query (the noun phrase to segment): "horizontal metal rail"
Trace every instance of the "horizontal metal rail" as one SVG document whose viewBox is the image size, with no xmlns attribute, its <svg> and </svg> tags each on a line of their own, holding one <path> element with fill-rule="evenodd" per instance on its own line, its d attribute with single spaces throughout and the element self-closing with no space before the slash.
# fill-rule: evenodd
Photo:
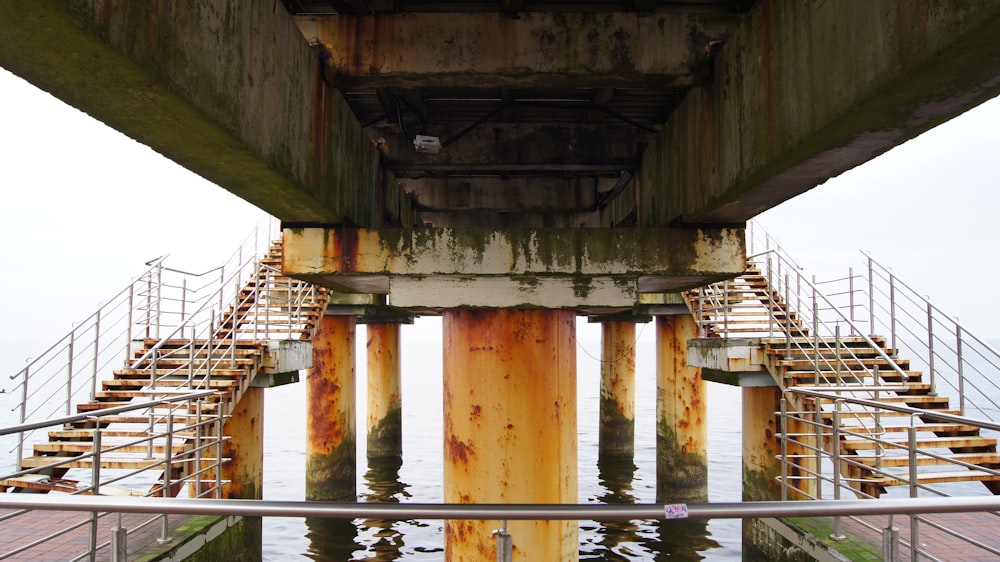
<svg viewBox="0 0 1000 562">
<path fill-rule="evenodd" d="M 992 496 L 863 500 L 839 500 L 666 504 L 434 504 L 428 503 L 398 504 L 255 500 L 176 499 L 100 496 L 66 496 L 19 494 L 0 494 L 0 508 L 69 511 L 284 517 L 306 517 L 344 519 L 364 518 L 394 520 L 416 519 L 433 520 L 595 520 L 731 519 L 865 515 L 887 515 L 1000 511 L 1000 497 Z"/>
</svg>

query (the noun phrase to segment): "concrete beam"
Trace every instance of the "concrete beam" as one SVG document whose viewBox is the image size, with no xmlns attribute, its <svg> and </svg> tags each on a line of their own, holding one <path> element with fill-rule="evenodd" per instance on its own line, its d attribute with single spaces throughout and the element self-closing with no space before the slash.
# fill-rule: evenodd
<svg viewBox="0 0 1000 562">
<path fill-rule="evenodd" d="M 758 0 L 750 14 L 718 53 L 713 81 L 689 92 L 656 141 L 643 155 L 640 225 L 688 223 L 717 224 L 741 222 L 870 159 L 956 115 L 1000 94 L 1000 4 L 992 0 L 945 0 L 918 3 L 860 0 L 834 2 L 782 2 Z"/>
<path fill-rule="evenodd" d="M 284 246 L 283 274 L 344 291 L 390 294 L 387 303 L 396 307 L 425 306 L 519 306 L 606 307 L 635 306 L 639 293 L 677 290 L 736 275 L 745 269 L 744 230 L 739 228 L 703 229 L 675 228 L 620 230 L 598 229 L 514 229 L 501 231 L 479 228 L 457 229 L 417 229 L 286 228 L 283 232 Z M 462 287 L 471 287 L 461 303 L 453 302 Z"/>
<path fill-rule="evenodd" d="M 712 45 L 724 38 L 735 20 L 732 15 L 659 14 L 645 18 L 633 13 L 557 13 L 525 12 L 514 18 L 495 13 L 407 13 L 364 15 L 304 16 L 295 18 L 308 42 L 322 45 L 331 81 L 339 87 L 468 87 L 471 83 L 486 87 L 523 88 L 629 87 L 665 88 L 690 86 L 705 81 Z"/>
<path fill-rule="evenodd" d="M 5 0 L 0 3 L 0 65 L 41 88 L 283 220 L 295 222 L 373 224 L 376 213 L 372 186 L 378 155 L 337 90 L 325 83 L 316 55 L 284 9 L 274 10 L 270 3 L 224 0 L 208 2 L 103 2 L 96 0 Z"/>
<path fill-rule="evenodd" d="M 388 169 L 401 171 L 418 170 L 424 166 L 438 170 L 479 168 L 492 167 L 497 170 L 514 169 L 532 166 L 536 168 L 577 166 L 584 168 L 596 161 L 610 169 L 635 169 L 639 165 L 636 156 L 654 136 L 627 124 L 563 124 L 557 125 L 487 123 L 463 133 L 463 129 L 472 123 L 458 125 L 450 124 L 434 124 L 427 129 L 427 134 L 438 136 L 444 146 L 439 153 L 417 152 L 412 143 L 413 139 L 402 136 L 397 125 L 382 125 L 369 127 L 368 133 L 384 151 L 383 165 Z M 516 168 L 506 168 L 510 163 Z"/>
</svg>

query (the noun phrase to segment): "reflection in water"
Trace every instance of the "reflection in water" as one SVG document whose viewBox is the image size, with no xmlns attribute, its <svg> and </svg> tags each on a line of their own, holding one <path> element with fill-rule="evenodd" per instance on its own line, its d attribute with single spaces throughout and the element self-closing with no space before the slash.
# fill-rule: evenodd
<svg viewBox="0 0 1000 562">
<path fill-rule="evenodd" d="M 401 499 L 411 496 L 406 490 L 409 486 L 399 481 L 399 470 L 402 464 L 401 457 L 368 458 L 369 470 L 364 476 L 368 493 L 361 495 L 367 503 L 400 503 Z M 387 562 L 397 560 L 401 557 L 401 552 L 404 545 L 404 537 L 399 528 L 400 523 L 395 521 L 369 519 L 363 521 L 362 525 L 371 539 L 368 548 L 370 556 L 366 559 Z"/>
<path fill-rule="evenodd" d="M 707 551 L 721 547 L 718 543 L 710 538 L 706 521 L 685 519 L 659 522 L 649 521 L 597 521 L 594 528 L 584 521 L 581 527 L 582 537 L 591 536 L 592 540 L 583 540 L 580 561 L 605 561 L 622 562 L 638 560 L 675 561 L 690 562 L 704 559 Z M 637 499 L 633 492 L 633 481 L 636 469 L 631 457 L 601 457 L 598 462 L 600 492 L 595 499 L 604 504 L 625 504 L 636 503 Z"/>
<path fill-rule="evenodd" d="M 355 551 L 362 547 L 357 541 L 358 530 L 353 521 L 344 519 L 306 518 L 305 522 L 307 529 L 306 537 L 310 543 L 306 556 L 313 560 L 327 562 L 355 560 L 353 556 Z"/>
</svg>

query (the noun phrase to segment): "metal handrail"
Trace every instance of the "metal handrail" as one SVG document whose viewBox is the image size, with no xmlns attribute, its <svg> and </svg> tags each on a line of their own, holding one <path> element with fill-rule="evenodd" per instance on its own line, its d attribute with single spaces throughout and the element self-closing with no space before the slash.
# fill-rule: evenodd
<svg viewBox="0 0 1000 562">
<path fill-rule="evenodd" d="M 992 431 L 1000 431 L 1000 424 L 967 417 L 907 406 L 841 396 L 835 392 L 795 388 L 786 390 L 782 401 L 781 470 L 779 479 L 784 499 L 789 493 L 808 500 L 822 499 L 824 485 L 832 485 L 835 499 L 840 500 L 842 490 L 851 495 L 866 498 L 876 497 L 865 491 L 865 486 L 878 486 L 887 478 L 908 486 L 910 497 L 916 499 L 924 492 L 943 498 L 952 497 L 945 488 L 921 482 L 918 469 L 922 459 L 928 459 L 941 470 L 949 466 L 963 470 L 972 470 L 995 478 L 1000 476 L 1000 471 L 995 468 L 957 459 L 917 446 L 917 434 L 920 428 L 916 420 L 961 424 Z M 907 428 L 906 441 L 886 440 L 883 433 L 871 432 L 864 428 L 842 427 L 840 415 L 846 405 L 864 410 L 869 413 L 888 412 L 907 414 L 910 418 L 910 425 L 897 425 L 896 429 Z M 926 524 L 967 544 L 995 556 L 1000 556 L 1000 550 L 975 539 L 960 530 L 953 529 L 927 518 L 923 514 L 913 513 L 910 520 L 911 535 L 908 545 L 915 554 L 935 559 L 923 550 L 919 538 L 920 524 Z M 869 455 L 844 457 L 840 451 L 841 438 L 871 442 L 873 453 Z M 803 397 L 814 401 L 814 410 L 787 411 L 785 401 L 803 404 Z M 893 470 L 883 466 L 883 458 L 906 458 L 906 464 Z M 819 420 L 818 413 L 823 411 L 824 403 L 834 406 L 831 412 L 833 419 L 829 425 Z M 850 517 L 866 528 L 877 532 L 884 531 L 881 527 L 852 513 Z M 800 433 L 787 433 L 788 422 L 796 422 L 807 429 Z M 834 516 L 834 537 L 839 536 L 840 516 Z M 843 475 L 845 469 L 855 471 L 855 475 Z M 801 452 L 794 455 L 787 453 L 791 448 Z M 800 476 L 790 477 L 791 472 L 798 472 Z M 902 454 L 891 455 L 892 450 Z"/>
<path fill-rule="evenodd" d="M 378 503 L 326 502 L 279 500 L 219 500 L 197 499 L 125 498 L 105 496 L 53 496 L 0 494 L 0 508 L 42 509 L 65 511 L 104 511 L 128 513 L 148 513 L 152 511 L 170 514 L 403 520 L 412 519 L 447 520 L 649 520 L 793 517 L 821 517 L 835 515 L 871 515 L 982 512 L 1000 510 L 1000 496 L 888 499 L 877 501 L 857 500 L 793 502 L 772 501 L 666 504 L 482 504 Z"/>
</svg>

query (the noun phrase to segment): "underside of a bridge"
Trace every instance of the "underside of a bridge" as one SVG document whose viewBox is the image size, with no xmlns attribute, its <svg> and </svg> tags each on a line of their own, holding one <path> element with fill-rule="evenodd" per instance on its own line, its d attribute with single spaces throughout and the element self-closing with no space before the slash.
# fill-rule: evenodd
<svg viewBox="0 0 1000 562">
<path fill-rule="evenodd" d="M 741 273 L 745 268 L 744 221 L 1000 94 L 1000 4 L 992 0 L 844 0 L 839 2 L 755 0 L 427 0 L 192 0 L 186 1 L 0 0 L 0 65 L 281 219 L 284 227 L 284 272 L 344 293 L 336 302 L 445 316 L 446 501 L 576 502 L 574 393 L 573 314 L 609 315 L 615 318 L 671 311 L 669 294 Z M 556 523 L 516 529 L 515 536 L 538 536 L 539 559 L 572 559 L 575 532 Z M 449 559 L 464 559 L 488 545 L 461 546 L 473 529 L 465 523 L 448 525 Z M 537 451 L 514 452 L 518 443 L 544 439 L 548 481 L 539 483 Z M 525 418 L 552 433 L 519 440 L 516 429 Z M 489 464 L 487 437 L 508 448 L 509 461 Z M 99 177 L 83 183 L 100 199 Z M 664 341 L 679 337 L 668 326 Z"/>
</svg>

